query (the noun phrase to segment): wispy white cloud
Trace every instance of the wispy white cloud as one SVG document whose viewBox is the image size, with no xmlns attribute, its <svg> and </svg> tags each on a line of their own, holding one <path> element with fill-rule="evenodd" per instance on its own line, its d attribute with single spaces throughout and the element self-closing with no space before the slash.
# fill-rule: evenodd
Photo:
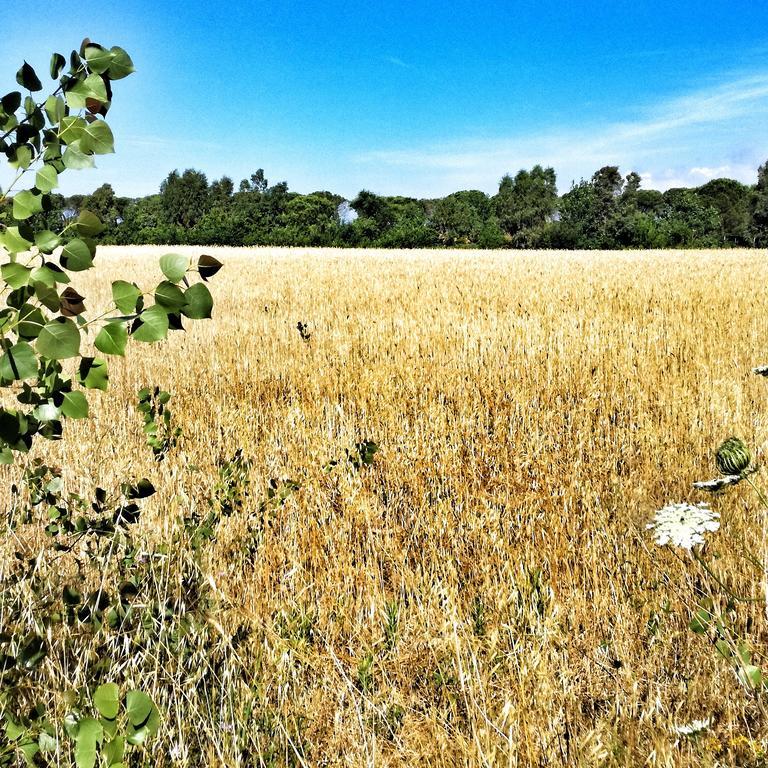
<svg viewBox="0 0 768 768">
<path fill-rule="evenodd" d="M 398 57 L 394 56 L 387 56 L 383 59 L 387 62 L 395 66 L 406 69 L 412 69 L 411 65 L 407 63 Z"/>
<path fill-rule="evenodd" d="M 726 177 L 734 171 L 731 165 L 724 165 L 716 168 L 706 167 L 694 167 L 690 169 L 689 174 L 694 177 L 698 177 L 706 181 L 720 177 Z"/>
<path fill-rule="evenodd" d="M 754 183 L 758 165 L 768 159 L 768 71 L 722 79 L 720 83 L 650 104 L 638 104 L 622 113 L 628 117 L 598 123 L 577 112 L 553 127 L 528 129 L 506 136 L 461 138 L 449 142 L 386 146 L 355 154 L 336 143 L 323 145 L 322 139 L 308 147 L 268 142 L 250 142 L 244 153 L 242 142 L 220 140 L 215 131 L 198 138 L 163 134 L 159 128 L 114 125 L 118 154 L 98 157 L 96 170 L 63 176 L 62 193 L 87 192 L 107 181 L 122 195 L 141 195 L 156 192 L 165 175 L 174 168 L 200 167 L 212 180 L 226 173 L 236 179 L 248 176 L 257 167 L 267 168 L 271 178 L 287 179 L 293 189 L 305 192 L 315 189 L 331 189 L 350 196 L 363 187 L 382 193 L 431 197 L 470 187 L 494 192 L 502 175 L 538 164 L 555 167 L 561 192 L 605 164 L 619 165 L 624 173 L 635 170 L 642 175 L 646 189 L 698 185 L 720 175 Z M 0 162 L 0 188 L 12 180 L 11 169 Z M 391 57 L 392 66 L 409 66 L 407 62 Z"/>
<path fill-rule="evenodd" d="M 577 114 L 570 125 L 505 137 L 462 140 L 413 148 L 385 148 L 358 155 L 355 159 L 361 164 L 416 174 L 421 180 L 422 194 L 446 192 L 453 188 L 473 186 L 490 191 L 503 173 L 538 164 L 551 165 L 558 171 L 560 189 L 568 188 L 570 181 L 590 176 L 599 166 L 618 163 L 625 171 L 638 170 L 645 179 L 645 185 L 664 189 L 681 184 L 695 185 L 717 176 L 726 175 L 748 182 L 754 181 L 757 166 L 768 153 L 768 136 L 764 129 L 768 108 L 768 76 L 767 72 L 738 78 L 652 105 L 635 108 L 635 119 L 597 125 L 580 123 Z"/>
<path fill-rule="evenodd" d="M 643 187 L 664 190 L 676 187 L 689 187 L 698 186 L 716 178 L 731 178 L 739 180 L 745 183 L 754 183 L 756 175 L 756 166 L 748 164 L 738 164 L 734 163 L 716 167 L 664 168 L 653 172 L 647 171 L 641 174 Z"/>
</svg>

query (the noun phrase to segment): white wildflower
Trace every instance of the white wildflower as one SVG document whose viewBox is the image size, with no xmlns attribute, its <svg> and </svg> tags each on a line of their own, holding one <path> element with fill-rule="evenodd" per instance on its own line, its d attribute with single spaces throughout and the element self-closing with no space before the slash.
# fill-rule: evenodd
<svg viewBox="0 0 768 768">
<path fill-rule="evenodd" d="M 172 760 L 176 761 L 180 760 L 183 756 L 184 752 L 181 746 L 178 742 L 174 742 L 171 746 L 169 752 L 169 756 Z"/>
<path fill-rule="evenodd" d="M 656 512 L 653 522 L 647 525 L 647 529 L 654 529 L 654 538 L 657 544 L 661 546 L 668 544 L 690 550 L 693 546 L 704 543 L 703 533 L 710 531 L 716 531 L 720 528 L 719 513 L 714 512 L 709 508 L 709 504 L 703 502 L 698 504 L 676 503 L 671 503 Z"/>
<path fill-rule="evenodd" d="M 736 484 L 742 479 L 742 475 L 724 475 L 724 476 L 705 481 L 694 482 L 693 487 L 697 489 L 713 493 Z"/>
<path fill-rule="evenodd" d="M 694 720 L 685 725 L 677 726 L 673 726 L 672 729 L 673 733 L 679 736 L 694 736 L 706 730 L 710 727 L 712 721 L 710 718 Z"/>
</svg>

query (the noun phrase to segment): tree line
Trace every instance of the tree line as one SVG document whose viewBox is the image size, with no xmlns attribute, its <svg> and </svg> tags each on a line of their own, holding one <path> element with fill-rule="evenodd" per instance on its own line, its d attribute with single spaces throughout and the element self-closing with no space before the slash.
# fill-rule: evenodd
<svg viewBox="0 0 768 768">
<path fill-rule="evenodd" d="M 558 196 L 555 170 L 538 166 L 502 178 L 495 196 L 476 190 L 459 191 L 437 199 L 381 196 L 363 189 L 352 201 L 326 190 L 303 195 L 289 191 L 286 181 L 270 185 L 261 168 L 236 186 L 228 176 L 209 183 L 204 173 L 193 169 L 171 172 L 162 183 L 159 193 L 140 198 L 118 197 L 108 183 L 88 195 L 52 195 L 48 210 L 35 215 L 51 229 L 86 210 L 96 213 L 106 225 L 101 242 L 119 244 L 271 245 L 405 248 L 442 247 L 596 249 L 750 247 L 768 247 L 768 161 L 758 169 L 755 186 L 722 177 L 695 188 L 674 188 L 663 192 L 641 188 L 641 177 L 634 172 L 622 177 L 617 166 L 605 166 Z"/>
</svg>

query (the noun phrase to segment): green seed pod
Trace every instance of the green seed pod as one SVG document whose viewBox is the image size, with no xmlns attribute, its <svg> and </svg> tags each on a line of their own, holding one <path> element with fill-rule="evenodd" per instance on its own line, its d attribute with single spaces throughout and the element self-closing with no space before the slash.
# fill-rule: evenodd
<svg viewBox="0 0 768 768">
<path fill-rule="evenodd" d="M 741 475 L 749 469 L 752 463 L 752 456 L 746 444 L 740 439 L 735 437 L 731 437 L 722 443 L 716 452 L 716 462 L 719 471 L 726 475 Z"/>
</svg>

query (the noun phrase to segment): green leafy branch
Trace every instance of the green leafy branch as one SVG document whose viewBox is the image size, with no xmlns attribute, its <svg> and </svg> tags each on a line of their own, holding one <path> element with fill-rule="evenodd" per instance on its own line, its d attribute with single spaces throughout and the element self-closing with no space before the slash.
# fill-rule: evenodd
<svg viewBox="0 0 768 768">
<path fill-rule="evenodd" d="M 0 406 L 0 463 L 12 463 L 15 453 L 28 451 L 37 435 L 49 439 L 61 438 L 63 420 L 87 418 L 89 411 L 86 390 L 108 388 L 108 360 L 81 354 L 83 338 L 93 332 L 93 346 L 105 356 L 124 355 L 129 337 L 149 344 L 166 338 L 170 330 L 183 330 L 183 320 L 210 319 L 214 302 L 205 282 L 222 267 L 213 256 L 201 255 L 194 266 L 187 256 L 168 253 L 159 260 L 164 279 L 151 291 L 145 293 L 133 281 L 112 281 L 112 305 L 91 319 L 86 318 L 86 298 L 71 284 L 73 274 L 92 269 L 102 223 L 94 213 L 85 209 L 58 232 L 34 226 L 38 215 L 51 209 L 51 195 L 64 171 L 92 167 L 95 156 L 114 152 L 114 137 L 105 117 L 113 101 L 112 83 L 134 72 L 132 60 L 121 47 L 107 48 L 85 39 L 78 51 L 71 52 L 69 69 L 65 74 L 66 59 L 56 52 L 51 58 L 50 75 L 59 84 L 43 102 L 31 96 L 44 88 L 33 68 L 25 62 L 15 79 L 29 94 L 13 91 L 0 98 L 0 150 L 18 172 L 13 184 L 0 197 L 0 296 L 6 303 L 0 310 L 0 386 L 16 395 L 17 407 Z M 32 167 L 37 167 L 34 186 L 9 196 L 13 187 Z"/>
</svg>

